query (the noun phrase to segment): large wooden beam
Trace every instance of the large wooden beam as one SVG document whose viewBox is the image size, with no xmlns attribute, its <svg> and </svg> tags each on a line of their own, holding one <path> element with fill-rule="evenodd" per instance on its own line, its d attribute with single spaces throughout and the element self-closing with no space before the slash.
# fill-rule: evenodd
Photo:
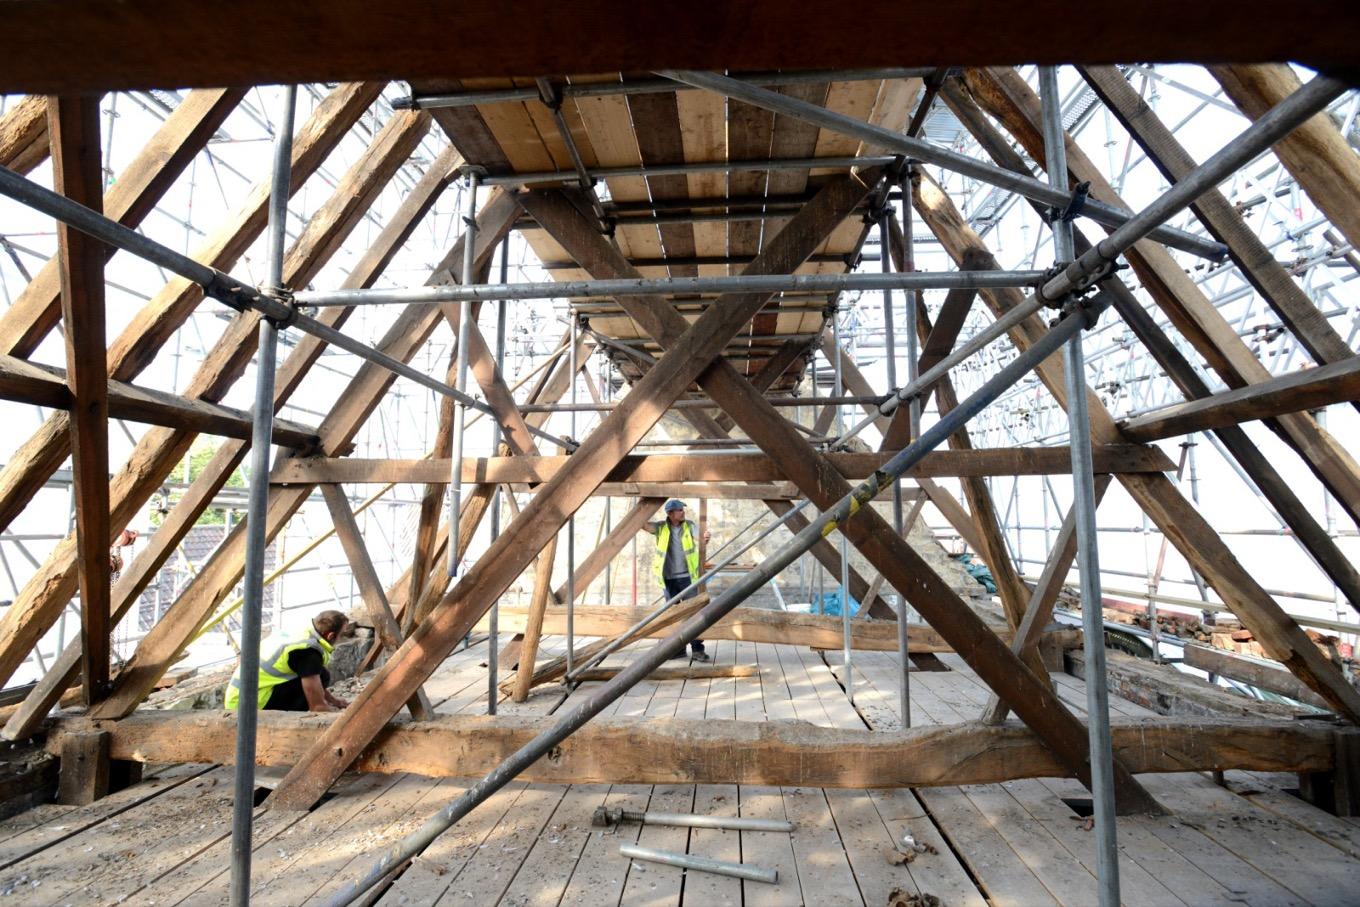
<svg viewBox="0 0 1360 907">
<path fill-rule="evenodd" d="M 47 158 L 49 151 L 47 131 L 47 98 L 42 95 L 30 95 L 13 104 L 0 119 L 0 165 L 25 175 Z"/>
<path fill-rule="evenodd" d="M 202 433 L 241 439 L 251 438 L 251 417 L 248 412 L 214 403 L 184 397 L 167 392 L 106 379 L 100 379 L 107 382 L 107 403 L 109 417 L 174 428 L 186 428 Z M 71 411 L 75 402 L 68 388 L 69 374 L 63 369 L 30 363 L 26 360 L 0 355 L 0 398 Z M 318 441 L 315 429 L 276 417 L 273 438 L 279 445 L 308 450 Z"/>
<path fill-rule="evenodd" d="M 508 29 L 503 6 L 491 2 L 436 3 L 397 0 L 379 7 L 357 0 L 305 0 L 284 6 L 259 0 L 243 0 L 223 17 L 190 0 L 111 7 L 100 0 L 10 0 L 0 18 L 10 46 L 0 91 L 43 93 L 271 83 L 290 84 L 348 79 L 512 77 L 557 73 L 648 72 L 658 68 L 760 70 L 897 66 L 902 63 L 901 34 L 931 35 L 910 57 L 918 65 L 1148 61 L 1173 63 L 1251 60 L 1298 61 L 1314 67 L 1353 65 L 1357 11 L 1346 0 L 1318 0 L 1300 7 L 1285 28 L 1262 27 L 1278 16 L 1278 7 L 1260 0 L 1208 0 L 1190 7 L 1172 0 L 1147 0 L 1136 17 L 1115 0 L 1090 0 L 1075 17 L 1071 5 L 1048 0 L 1022 7 L 976 7 L 965 11 L 922 0 L 872 4 L 864 10 L 870 29 L 831 0 L 812 0 L 793 8 L 776 0 L 754 0 L 738 8 L 698 6 L 669 10 L 663 28 L 647 29 L 648 11 L 616 0 L 583 0 L 568 7 L 538 0 L 525 6 Z M 451 55 L 445 37 L 451 27 L 480 37 Z M 562 41 L 584 22 L 591 27 L 591 41 Z"/>
<path fill-rule="evenodd" d="M 1126 252 L 1126 258 L 1149 294 L 1230 388 L 1269 381 L 1272 375 L 1200 288 L 1161 244 L 1145 239 Z M 1286 414 L 1266 423 L 1290 444 L 1351 517 L 1360 526 L 1360 468 L 1352 454 L 1308 413 Z M 1037 162 L 1044 162 L 1040 99 L 1014 69 L 966 70 L 967 84 L 980 104 L 997 118 Z M 1069 135 L 1066 144 L 1071 183 L 1089 182 L 1092 197 L 1111 205 L 1126 207 L 1109 182 Z"/>
<path fill-rule="evenodd" d="M 287 776 L 270 799 L 278 806 L 300 809 L 315 802 L 343 771 L 354 755 L 371 741 L 400 707 L 409 690 L 420 684 L 593 492 L 617 464 L 663 416 L 665 411 L 705 369 L 722 367 L 722 360 L 714 361 L 739 330 L 770 300 L 770 294 L 733 294 L 707 309 L 571 456 L 570 463 L 542 487 L 506 532 L 491 544 L 483 558 L 468 571 L 427 621 L 423 622 L 346 714 Z M 743 273 L 749 274 L 792 273 L 862 201 L 871 188 L 854 177 L 832 181 L 775 237 Z"/>
<path fill-rule="evenodd" d="M 158 350 L 173 336 L 204 296 L 198 285 L 178 277 L 164 286 L 136 315 L 109 347 L 108 375 L 115 380 L 130 381 L 152 362 Z M 8 526 L 69 455 L 68 416 L 63 411 L 51 414 L 36 434 L 23 444 L 0 472 L 0 528 Z M 381 90 L 381 85 L 344 85 L 332 92 L 294 138 L 290 186 L 300 189 Z M 269 181 L 262 181 L 253 188 L 246 202 L 194 253 L 195 261 L 228 272 L 265 228 L 269 195 Z M 14 325 L 15 336 L 33 331 L 25 325 Z M 153 172 L 158 165 L 154 153 L 146 166 Z M 112 203 L 116 184 L 105 201 Z M 164 152 L 168 143 L 154 143 Z"/>
<path fill-rule="evenodd" d="M 309 282 L 357 224 L 397 167 L 404 163 L 429 126 L 429 117 L 407 113 L 394 117 L 340 182 L 332 195 L 315 214 L 288 253 L 284 266 L 284 282 L 291 287 Z M 7 678 L 32 645 L 54 620 L 74 589 L 75 551 L 71 539 L 61 542 L 0 621 L 0 678 Z M 121 529 L 150 498 L 187 453 L 196 435 L 192 431 L 154 428 L 144 434 L 111 484 L 112 525 Z M 251 312 L 235 315 L 191 379 L 185 395 L 214 402 L 224 396 L 246 369 L 255 353 L 258 314 Z M 302 376 L 297 373 L 286 386 L 276 382 L 276 392 L 292 393 Z M 307 343 L 306 348 L 319 351 L 319 345 Z M 337 453 L 344 445 L 328 448 Z"/>
<path fill-rule="evenodd" d="M 1184 665 L 1244 683 L 1322 708 L 1328 708 L 1328 704 L 1300 682 L 1293 674 L 1270 662 L 1240 655 L 1203 645 L 1186 645 L 1183 651 Z"/>
<path fill-rule="evenodd" d="M 1084 782 L 1089 783 L 1089 751 L 1084 730 L 1044 681 L 1018 659 L 986 624 L 872 507 L 863 507 L 837 527 L 873 565 L 969 663 L 987 684 L 1007 699 L 1016 712 Z M 828 509 L 851 493 L 851 486 L 824 456 L 812 448 L 789 422 L 726 360 L 719 360 L 698 378 L 702 387 L 767 455 L 779 458 L 780 466 L 816 507 Z M 635 278 L 639 276 L 617 250 L 581 224 L 573 210 L 540 205 L 529 208 L 537 221 L 595 278 Z M 621 297 L 617 301 L 637 324 L 673 355 L 688 322 L 665 300 Z M 1156 811 L 1160 808 L 1121 765 L 1115 764 L 1116 782 L 1121 810 Z M 793 230 L 806 209 L 785 230 Z"/>
<path fill-rule="evenodd" d="M 1318 113 L 1271 148 L 1314 203 L 1355 247 L 1360 247 L 1360 161 L 1327 113 Z M 1230 65 L 1212 66 L 1208 68 L 1229 97 L 1248 118 L 1255 120 L 1301 85 L 1299 78 L 1288 65 L 1248 65 L 1245 58 L 1241 61 L 1228 61 Z"/>
<path fill-rule="evenodd" d="M 1273 656 L 1289 665 L 1302 680 L 1352 720 L 1360 720 L 1360 695 L 1247 571 L 1201 514 L 1165 475 L 1122 475 L 1118 477 L 1123 486 L 1189 562 L 1221 596 Z M 953 259 L 959 260 L 967 247 L 991 254 L 948 197 L 930 178 L 922 176 L 915 198 L 916 209 Z M 1109 443 L 1121 438 L 1111 416 L 1097 396 L 1087 388 L 1093 443 Z M 1051 358 L 1038 367 L 1037 374 L 1060 405 L 1066 406 L 1065 379 L 1061 363 Z M 1014 290 L 987 290 L 981 295 L 997 318 L 1023 302 L 1023 295 Z M 1023 352 L 1046 330 L 1036 316 L 1020 323 L 1010 331 L 1011 341 Z"/>
<path fill-rule="evenodd" d="M 132 607 L 224 484 L 243 460 L 249 445 L 230 442 L 223 444 L 163 520 L 142 551 L 128 565 L 113 588 L 116 621 Z M 346 288 L 368 288 L 379 276 L 451 180 L 458 157 L 448 150 L 435 161 L 394 213 L 369 250 L 356 263 L 345 280 Z M 19 739 L 31 734 L 72 681 L 81 654 L 78 645 L 69 644 L 0 733 L 7 739 Z M 275 410 L 288 400 L 326 345 L 309 336 L 301 338 L 282 366 L 276 379 Z M 336 309 L 319 316 L 333 327 L 344 323 L 348 310 Z"/>
<path fill-rule="evenodd" d="M 108 390 L 102 365 L 105 355 L 105 316 L 104 263 L 110 250 L 91 237 L 60 222 L 57 226 L 60 309 L 65 326 L 66 376 L 70 394 L 71 436 L 81 616 L 82 667 L 85 705 L 92 705 L 104 696 L 108 684 L 110 647 L 110 556 L 111 535 L 109 505 Z M 51 142 L 54 188 L 62 195 L 99 213 L 102 206 L 102 184 L 99 95 L 80 97 L 52 97 L 48 103 L 48 134 Z"/>
<path fill-rule="evenodd" d="M 1320 367 L 1300 370 L 1270 380 L 1191 401 L 1154 410 L 1121 422 L 1120 427 L 1126 437 L 1132 440 L 1147 442 L 1228 426 L 1287 413 L 1318 409 L 1332 404 L 1360 401 L 1360 356 L 1352 356 Z"/>
<path fill-rule="evenodd" d="M 794 645 L 833 650 L 841 645 L 843 628 L 839 618 L 745 607 L 738 607 L 707 631 L 705 638 Z M 647 615 L 647 609 L 612 606 L 578 606 L 574 610 L 575 629 L 580 636 L 615 636 Z M 889 652 L 897 650 L 895 621 L 856 619 L 851 620 L 852 649 Z M 923 624 L 910 624 L 910 652 L 929 653 L 953 652 L 952 647 L 938 632 Z M 502 632 L 520 632 L 526 621 L 526 608 L 501 605 L 499 617 Z M 543 632 L 559 635 L 565 632 L 565 608 L 548 608 L 544 615 Z M 1064 631 L 1054 637 L 1063 645 L 1074 644 L 1076 637 L 1071 631 Z M 994 629 L 1006 641 L 1012 638 L 1011 630 L 997 624 Z M 644 636 L 658 638 L 669 632 L 649 631 Z"/>
<path fill-rule="evenodd" d="M 618 483 L 681 482 L 777 482 L 789 479 L 777 457 L 736 455 L 692 456 L 684 454 L 626 455 L 608 474 L 605 481 Z M 447 459 L 395 460 L 354 458 L 299 457 L 279 465 L 270 476 L 273 484 L 425 482 L 448 476 L 452 463 Z M 989 448 L 964 451 L 933 451 L 905 475 L 911 478 L 976 476 L 1061 474 L 1070 471 L 1070 454 L 1067 448 Z M 574 456 L 528 456 L 464 459 L 463 482 L 470 484 L 541 484 L 552 480 L 569 465 Z M 1094 447 L 1095 471 L 1105 473 L 1174 471 L 1175 465 L 1158 448 L 1118 443 Z M 845 479 L 864 479 L 898 452 L 877 452 L 828 454 L 827 459 Z"/>
<path fill-rule="evenodd" d="M 1283 519 L 1299 541 L 1354 606 L 1360 609 L 1360 571 L 1339 547 L 1259 447 L 1240 427 L 1224 427 L 1214 430 L 1220 441 Z M 1107 282 L 1106 291 L 1113 297 L 1116 310 L 1187 399 L 1194 400 L 1210 396 L 1211 391 L 1199 372 L 1145 309 L 1143 303 L 1121 282 Z M 998 165 L 1028 175 L 1031 168 L 974 102 L 955 83 L 946 83 L 941 93 L 944 101 Z M 1079 229 L 1074 232 L 1077 255 L 1091 247 Z M 995 258 L 986 267 L 996 267 Z"/>
<path fill-rule="evenodd" d="M 336 535 L 342 546 L 381 647 L 390 654 L 396 651 L 402 640 L 402 634 L 388 602 L 348 500 L 340 486 L 326 484 L 319 487 L 331 516 Z M 422 687 L 408 700 L 407 707 L 414 719 L 429 720 L 434 717 L 434 711 Z"/>
<path fill-rule="evenodd" d="M 893 733 L 819 727 L 805 722 L 600 718 L 581 728 L 554 750 L 554 758 L 538 760 L 519 777 L 525 781 L 556 784 L 731 784 L 866 789 L 986 784 L 1035 777 L 1067 777 L 1071 774 L 1032 731 L 1014 723 L 991 728 L 975 723 L 920 727 Z M 1268 772 L 1323 771 L 1334 766 L 1334 729 L 1311 722 L 1177 718 L 1112 719 L 1115 756 L 1140 774 L 1239 769 Z M 392 726 L 351 758 L 357 771 L 465 778 L 482 776 L 552 723 L 552 719 L 514 716 L 445 716 L 428 723 Z M 99 731 L 110 733 L 111 758 L 160 763 L 232 764 L 235 720 L 230 712 L 143 711 L 119 721 L 60 720 L 47 740 L 50 751 L 69 735 Z M 258 764 L 285 767 L 296 764 L 345 716 L 260 713 L 257 754 Z"/>
<path fill-rule="evenodd" d="M 1219 191 L 1212 189 L 1201 196 L 1190 206 L 1206 227 L 1226 248 L 1245 279 L 1256 289 L 1319 365 L 1349 358 L 1353 353 L 1318 308 L 1237 211 Z M 1111 67 L 1088 67 L 1082 71 L 1087 81 L 1168 181 L 1181 180 L 1198 165 L 1118 69 Z M 1303 126 L 1329 128 L 1346 153 L 1346 162 L 1357 174 L 1352 204 L 1342 206 L 1350 215 L 1360 200 L 1360 164 L 1323 115 Z M 1294 135 L 1284 139 L 1282 144 L 1295 141 Z"/>
</svg>

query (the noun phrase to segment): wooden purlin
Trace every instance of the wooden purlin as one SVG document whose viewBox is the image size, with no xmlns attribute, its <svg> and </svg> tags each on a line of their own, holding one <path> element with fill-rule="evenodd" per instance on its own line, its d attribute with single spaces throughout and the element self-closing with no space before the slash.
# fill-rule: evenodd
<svg viewBox="0 0 1360 907">
<path fill-rule="evenodd" d="M 1329 405 L 1360 401 L 1360 356 L 1353 355 L 1327 365 L 1292 372 L 1271 380 L 1202 398 L 1149 411 L 1119 424 L 1126 437 L 1146 442 L 1184 435 L 1292 412 L 1312 411 Z"/>
<path fill-rule="evenodd" d="M 342 179 L 334 195 L 316 212 L 284 261 L 284 278 L 288 285 L 303 285 L 318 273 L 340 240 L 355 227 L 393 172 L 406 161 L 428 127 L 428 117 L 400 115 L 385 127 L 368 151 Z M 75 549 L 69 538 L 62 542 L 27 585 L 1 622 L 4 644 L 0 646 L 0 677 L 9 677 L 47 628 L 74 591 Z M 196 435 L 193 430 L 153 428 L 144 434 L 112 482 L 112 525 L 120 530 L 158 489 L 189 449 Z M 188 384 L 186 396 L 212 401 L 222 398 L 248 366 L 254 352 L 258 313 L 236 314 Z"/>
<path fill-rule="evenodd" d="M 1229 255 L 1240 271 L 1319 365 L 1346 359 L 1354 353 L 1300 286 L 1277 260 L 1234 206 L 1216 189 L 1211 189 L 1190 206 L 1212 235 L 1228 248 Z M 1086 67 L 1082 71 L 1088 83 L 1169 182 L 1181 179 L 1198 164 L 1115 67 Z M 1356 175 L 1353 204 L 1340 206 L 1349 213 L 1360 201 L 1360 163 L 1356 163 L 1354 152 L 1346 151 Z M 1332 129 L 1325 116 L 1319 116 L 1323 123 L 1307 122 L 1303 128 Z M 1360 219 L 1355 220 L 1360 236 Z M 1360 397 L 1353 403 L 1360 408 Z M 1288 136 L 1281 144 L 1293 141 Z"/>
<path fill-rule="evenodd" d="M 1298 540 L 1351 603 L 1360 603 L 1360 572 L 1316 519 L 1262 451 L 1239 426 L 1215 429 L 1217 437 L 1283 519 Z M 1113 298 L 1115 307 L 1159 365 L 1189 400 L 1205 399 L 1212 394 L 1196 369 L 1146 311 L 1140 301 L 1120 282 L 1110 282 L 1106 290 Z M 941 94 L 945 102 L 997 164 L 1015 172 L 1030 173 L 1028 165 L 974 103 L 954 83 L 946 83 Z M 1074 231 L 1077 254 L 1081 254 L 1091 246 L 1079 229 Z"/>
<path fill-rule="evenodd" d="M 1269 371 L 1162 245 L 1143 239 L 1125 254 L 1144 288 L 1231 388 L 1271 379 Z M 1310 415 L 1295 413 L 1266 422 L 1295 450 L 1356 524 L 1360 526 L 1360 465 L 1344 447 Z M 999 120 L 1037 162 L 1044 161 L 1039 98 L 1014 69 L 965 70 L 965 81 L 976 100 Z M 1071 182 L 1090 181 L 1092 197 L 1111 205 L 1127 208 L 1105 178 L 1069 136 L 1065 137 Z"/>
<path fill-rule="evenodd" d="M 1360 166 L 1355 153 L 1327 114 L 1320 112 L 1273 146 L 1273 151 L 1314 203 L 1353 246 L 1360 249 Z M 1276 64 L 1255 65 L 1235 63 L 1207 67 L 1233 103 L 1250 119 L 1255 120 L 1301 85 L 1299 78 L 1288 65 Z"/>
<path fill-rule="evenodd" d="M 119 676 L 113 693 L 101 707 L 103 717 L 116 717 L 131 711 L 145 697 L 214 609 L 239 582 L 244 566 L 245 522 L 239 524 L 188 584 L 171 608 L 143 639 Z M 323 450 L 335 452 L 347 447 L 378 405 L 397 376 L 372 362 L 364 362 L 320 427 Z M 407 307 L 394 321 L 376 347 L 399 361 L 407 362 L 424 344 L 440 321 L 438 309 L 418 305 Z M 482 268 L 511 224 L 517 207 L 508 195 L 497 192 L 481 212 L 475 252 L 475 265 Z M 267 515 L 266 539 L 270 541 L 305 502 L 311 491 L 310 484 L 271 491 Z M 456 278 L 462 254 L 461 238 L 430 280 L 432 284 Z"/>
<path fill-rule="evenodd" d="M 379 675 L 303 761 L 290 772 L 271 798 L 277 806 L 295 808 L 315 802 L 343 771 L 354 754 L 376 736 L 396 712 L 410 689 L 423 682 L 440 659 L 448 653 L 596 488 L 613 466 L 658 422 L 665 410 L 714 360 L 730 340 L 769 299 L 768 293 L 725 296 L 722 304 L 710 307 L 604 420 L 573 455 L 569 466 L 543 487 L 424 623 L 417 627 L 400 652 L 383 667 Z M 811 204 L 746 270 L 747 274 L 786 273 L 802 261 L 849 212 L 862 195 L 845 187 L 821 205 Z M 582 224 L 592 238 L 600 239 L 593 226 Z M 542 196 L 526 193 L 523 203 Z"/>
<path fill-rule="evenodd" d="M 1030 671 L 909 545 L 896 533 L 872 507 L 862 509 L 838 527 L 869 560 L 968 661 L 988 685 L 1004 696 L 1014 709 L 1078 776 L 1089 783 L 1089 755 L 1084 729 L 1046 684 Z M 725 360 L 718 360 L 699 377 L 702 387 L 768 455 L 780 457 L 781 467 L 817 507 L 829 508 L 850 493 L 851 485 Z M 561 242 L 576 241 L 569 250 L 595 278 L 605 279 L 637 276 L 615 249 L 579 227 L 571 230 L 572 209 L 565 209 L 555 231 Z M 685 330 L 685 320 L 664 300 L 620 296 L 620 304 L 664 346 L 672 346 Z M 1156 803 L 1118 763 L 1115 770 L 1121 810 L 1158 811 Z M 799 229 L 801 221 L 811 218 L 820 200 L 839 186 L 832 182 L 792 220 L 780 238 Z M 839 206 L 842 218 L 868 194 L 868 185 L 849 207 Z M 849 195 L 849 187 L 840 185 L 840 191 Z M 535 215 L 543 223 L 545 210 Z"/>
<path fill-rule="evenodd" d="M 741 453 L 702 455 L 680 454 L 627 455 L 608 474 L 605 481 L 624 484 L 675 482 L 780 482 L 788 480 L 779 457 Z M 276 466 L 270 478 L 273 484 L 428 482 L 449 474 L 453 463 L 447 459 L 398 460 L 316 456 L 293 458 Z M 1055 474 L 1071 472 L 1070 451 L 1065 447 L 1009 447 L 960 451 L 942 450 L 930 452 L 905 474 L 909 478 Z M 464 483 L 481 483 L 537 485 L 548 482 L 571 464 L 569 455 L 463 458 Z M 1175 469 L 1175 464 L 1157 447 L 1135 444 L 1094 445 L 1093 460 L 1096 472 L 1161 472 Z M 826 454 L 827 462 L 847 479 L 862 480 L 884 465 L 897 451 Z"/>
<path fill-rule="evenodd" d="M 103 696 L 108 686 L 111 628 L 109 587 L 111 566 L 108 548 L 112 541 L 109 510 L 108 391 L 102 364 L 105 354 L 105 305 L 104 264 L 109 250 L 95 239 L 61 222 L 57 226 L 58 253 L 51 263 L 58 279 L 60 312 L 65 324 L 66 377 L 71 396 L 70 429 L 74 489 L 75 529 L 81 608 L 82 667 L 84 703 L 91 706 Z M 98 96 L 50 98 L 47 109 L 55 192 L 100 213 L 103 182 Z"/>
<path fill-rule="evenodd" d="M 151 363 L 158 351 L 176 332 L 203 297 L 201 286 L 180 278 L 173 279 L 144 306 L 108 348 L 109 378 L 129 382 Z M 52 413 L 0 471 L 0 527 L 8 526 L 69 455 L 68 418 L 65 413 Z M 334 91 L 317 109 L 295 137 L 290 186 L 298 187 L 314 172 L 381 90 L 381 85 L 344 85 Z M 255 185 L 248 199 L 194 255 L 197 262 L 228 272 L 265 227 L 267 217 L 268 181 Z"/>
<path fill-rule="evenodd" d="M 0 164 L 22 175 L 36 168 L 49 155 L 49 143 L 47 133 L 47 97 L 38 95 L 30 95 L 13 104 L 0 119 Z"/>
<path fill-rule="evenodd" d="M 105 379 L 110 417 L 169 427 L 192 427 L 203 433 L 246 439 L 251 436 L 251 418 L 249 412 L 148 388 Z M 70 411 L 73 405 L 72 396 L 67 386 L 68 373 L 65 369 L 37 365 L 22 359 L 0 356 L 0 398 Z M 274 441 L 283 446 L 308 449 L 316 442 L 315 430 L 287 420 L 275 419 Z"/>
<path fill-rule="evenodd" d="M 153 209 L 237 106 L 244 95 L 243 90 L 201 90 L 189 94 L 175 109 L 103 195 L 101 214 L 134 229 Z M 27 358 L 55 326 L 61 314 L 58 298 L 60 291 L 56 260 L 49 260 L 0 318 L 0 353 Z M 101 243 L 98 248 L 107 260 L 114 254 L 115 248 Z"/>
<path fill-rule="evenodd" d="M 1350 720 L 1360 720 L 1360 695 L 1244 568 L 1205 519 L 1165 475 L 1122 475 L 1118 476 L 1121 484 L 1197 571 L 1212 586 L 1273 657 L 1287 664 L 1300 678 Z M 916 197 L 916 210 L 955 261 L 962 259 L 965 248 L 991 255 L 945 193 L 923 174 Z M 1087 388 L 1093 443 L 1110 443 L 1120 439 L 1111 416 L 1097 396 Z M 1037 368 L 1038 375 L 1060 405 L 1067 405 L 1062 364 L 1051 358 Z M 1024 297 L 1017 289 L 982 290 L 982 295 L 996 318 L 1020 304 Z M 1045 331 L 1038 317 L 1032 317 L 1008 332 L 1013 343 L 1023 352 Z"/>
</svg>

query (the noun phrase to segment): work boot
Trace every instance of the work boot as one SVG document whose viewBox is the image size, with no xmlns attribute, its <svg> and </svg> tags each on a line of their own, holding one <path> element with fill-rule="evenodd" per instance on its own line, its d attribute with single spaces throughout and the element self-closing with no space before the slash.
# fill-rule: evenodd
<svg viewBox="0 0 1360 907">
<path fill-rule="evenodd" d="M 692 651 L 691 656 L 694 661 L 704 663 L 711 661 L 710 657 L 703 649 Z"/>
</svg>

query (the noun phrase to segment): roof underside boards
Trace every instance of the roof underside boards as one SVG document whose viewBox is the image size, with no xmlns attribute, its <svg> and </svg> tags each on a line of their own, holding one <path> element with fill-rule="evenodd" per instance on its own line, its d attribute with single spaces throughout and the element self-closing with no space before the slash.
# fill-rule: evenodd
<svg viewBox="0 0 1360 907">
<path fill-rule="evenodd" d="M 801 170 L 711 172 L 605 178 L 594 188 L 607 214 L 617 219 L 613 234 L 617 247 L 645 278 L 736 275 L 788 221 L 799 204 L 844 168 Z M 732 161 L 855 156 L 868 153 L 860 141 L 704 91 L 683 89 L 678 92 L 564 97 L 560 111 L 586 169 Z M 436 117 L 467 160 L 496 174 L 573 171 L 572 155 L 547 104 L 534 99 L 437 110 Z M 923 89 L 920 78 L 790 84 L 774 90 L 895 130 L 902 130 Z M 819 335 L 834 298 L 823 294 L 786 294 L 774 299 L 725 353 L 739 371 L 752 375 L 789 338 Z M 656 357 L 662 350 L 612 299 L 579 299 L 572 303 L 596 334 Z M 845 219 L 797 274 L 845 274 L 856 257 L 870 227 L 859 211 Z M 526 240 L 554 278 L 562 281 L 591 279 L 545 231 L 528 222 L 521 226 Z M 412 85 L 418 95 L 450 91 L 536 87 L 531 79 L 472 79 Z M 614 347 L 615 362 L 630 382 L 646 368 L 641 358 Z M 714 297 L 694 295 L 673 300 L 686 318 L 693 322 Z M 785 393 L 799 382 L 807 361 L 800 358 L 769 391 Z M 552 82 L 573 85 L 619 82 L 622 74 L 572 75 Z"/>
</svg>

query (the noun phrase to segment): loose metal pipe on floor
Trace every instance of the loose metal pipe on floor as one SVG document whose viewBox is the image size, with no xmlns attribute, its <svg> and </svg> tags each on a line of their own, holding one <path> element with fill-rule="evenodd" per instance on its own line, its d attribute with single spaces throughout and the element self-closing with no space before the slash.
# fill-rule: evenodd
<svg viewBox="0 0 1360 907">
<path fill-rule="evenodd" d="M 778 875 L 777 870 L 746 864 L 718 860 L 695 855 L 670 852 L 631 844 L 622 844 L 619 853 L 630 858 L 669 865 L 691 870 L 702 871 L 746 880 L 773 884 L 777 883 Z"/>
<path fill-rule="evenodd" d="M 1064 187 L 1058 188 L 1036 179 L 1024 176 L 921 139 L 905 135 L 802 100 L 714 73 L 691 71 L 662 71 L 658 74 L 854 138 L 873 146 L 941 167 L 1061 209 L 1069 206 L 1074 196 Z M 1222 244 L 1173 228 L 1158 226 L 1148 236 L 1171 247 L 1213 260 L 1222 260 L 1228 251 Z M 1126 223 L 1131 216 L 1129 212 L 1087 198 L 1082 208 L 1082 215 L 1105 226 L 1116 227 Z"/>
<path fill-rule="evenodd" d="M 461 402 L 456 405 L 453 435 L 452 470 L 450 488 L 447 574 L 451 577 L 458 576 L 461 551 L 458 544 L 462 501 L 462 467 L 467 405 Z M 474 281 L 475 251 L 477 233 L 476 216 L 479 173 L 475 171 L 469 171 L 463 236 L 464 246 L 460 282 L 466 285 Z M 466 397 L 470 355 L 468 349 L 470 341 L 472 314 L 470 297 L 460 300 L 456 353 L 458 357 L 455 390 Z"/>
<path fill-rule="evenodd" d="M 259 321 L 254 408 L 252 412 L 252 430 L 245 559 L 243 580 L 244 602 L 242 614 L 232 832 L 229 895 L 232 904 L 245 907 L 249 904 L 252 848 L 260 644 L 262 619 L 264 566 L 268 541 L 266 532 L 271 454 L 278 327 L 266 316 Z M 283 112 L 276 127 L 268 215 L 267 251 L 269 288 L 276 292 L 282 288 L 296 89 L 294 85 L 285 89 Z"/>
<path fill-rule="evenodd" d="M 1029 270 L 1007 271 L 966 271 L 920 272 L 913 274 L 840 274 L 746 275 L 711 277 L 635 278 L 472 285 L 454 284 L 442 286 L 377 290 L 372 289 L 309 291 L 295 294 L 297 305 L 310 307 L 380 305 L 437 304 L 466 300 L 590 298 L 614 298 L 618 296 L 649 296 L 745 293 L 831 293 L 893 289 L 932 289 L 1034 287 L 1044 280 L 1046 272 Z"/>
</svg>

